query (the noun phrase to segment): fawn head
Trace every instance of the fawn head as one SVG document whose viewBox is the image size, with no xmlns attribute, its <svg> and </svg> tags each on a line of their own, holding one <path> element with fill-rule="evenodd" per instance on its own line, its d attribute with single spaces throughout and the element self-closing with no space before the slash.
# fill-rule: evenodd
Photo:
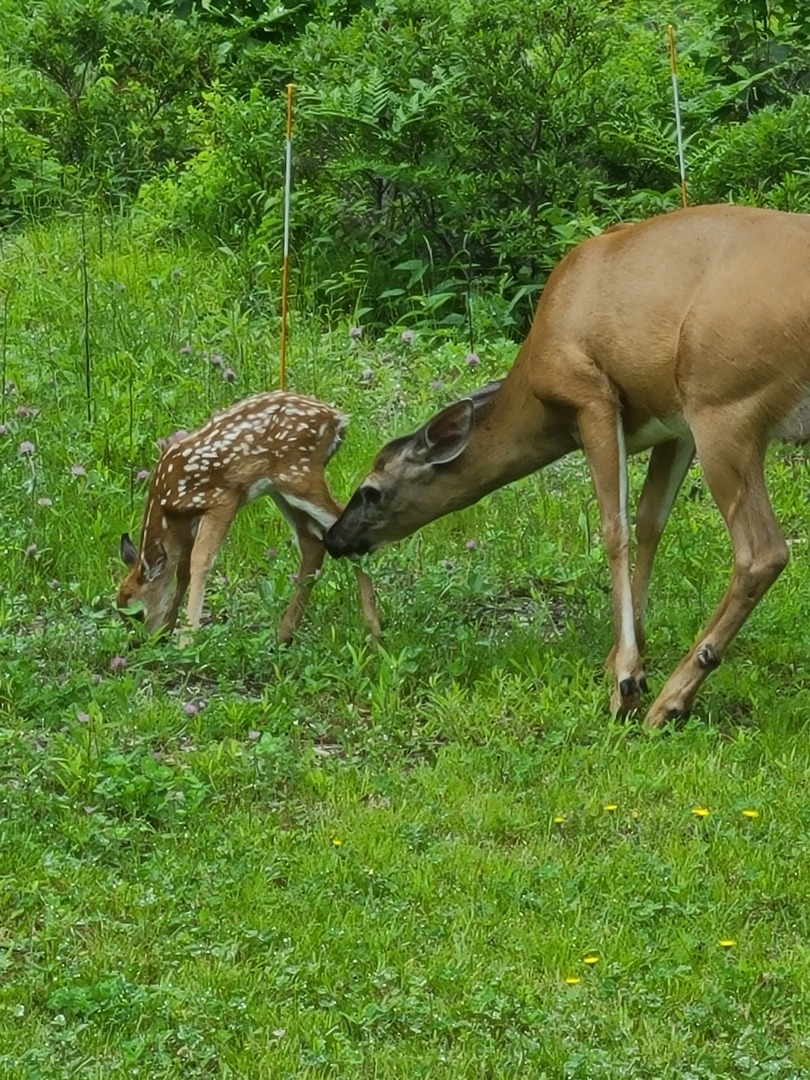
<svg viewBox="0 0 810 1080">
<path fill-rule="evenodd" d="M 120 551 L 121 557 L 130 572 L 120 586 L 117 595 L 117 607 L 123 619 L 135 619 L 143 624 L 150 634 L 162 629 L 170 630 L 176 618 L 176 610 L 173 619 L 168 619 L 171 604 L 168 557 L 164 543 L 158 538 L 150 542 L 143 553 L 139 553 L 128 533 L 121 536 Z"/>
</svg>

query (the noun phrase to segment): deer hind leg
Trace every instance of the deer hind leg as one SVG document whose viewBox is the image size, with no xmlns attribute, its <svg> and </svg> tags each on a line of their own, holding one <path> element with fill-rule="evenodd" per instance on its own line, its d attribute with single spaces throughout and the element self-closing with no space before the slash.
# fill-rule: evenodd
<svg viewBox="0 0 810 1080">
<path fill-rule="evenodd" d="M 615 714 L 626 714 L 636 709 L 646 684 L 635 629 L 633 598 L 630 574 L 630 536 L 628 512 L 628 488 L 625 440 L 618 405 L 604 400 L 583 408 L 578 417 L 579 430 L 598 500 L 604 540 L 610 567 L 614 624 L 614 646 L 609 658 L 616 680 L 611 699 L 611 711 Z"/>
<path fill-rule="evenodd" d="M 313 579 L 322 566 L 325 550 L 322 540 L 328 529 L 340 515 L 341 509 L 332 497 L 324 481 L 312 492 L 313 477 L 309 477 L 309 487 L 306 498 L 289 491 L 272 493 L 274 500 L 292 529 L 302 560 L 296 591 L 282 619 L 278 638 L 285 643 L 290 640 L 302 617 L 308 601 Z M 381 635 L 381 631 L 373 584 L 370 578 L 358 565 L 354 567 L 359 591 L 362 615 L 372 637 L 377 640 Z M 313 539 L 317 539 L 320 550 L 320 557 L 316 565 Z M 308 572 L 305 568 L 305 563 L 313 565 L 314 569 Z M 302 585 L 302 581 L 309 576 L 309 584 Z"/>
<path fill-rule="evenodd" d="M 648 468 L 638 505 L 636 527 L 637 550 L 632 589 L 635 634 L 639 650 L 643 655 L 646 643 L 645 622 L 647 596 L 657 549 L 676 497 L 694 455 L 694 442 L 690 436 L 657 445 L 652 450 Z"/>
<path fill-rule="evenodd" d="M 193 545 L 188 569 L 189 581 L 189 596 L 187 608 L 187 620 L 192 630 L 200 627 L 206 579 L 213 565 L 217 553 L 225 540 L 231 523 L 238 509 L 238 501 L 234 498 L 218 503 L 217 506 L 204 512 L 199 519 L 199 525 Z M 178 590 L 182 581 L 180 569 L 178 575 Z"/>
<path fill-rule="evenodd" d="M 300 556 L 300 565 L 293 595 L 279 625 L 278 636 L 280 643 L 288 644 L 301 621 L 310 598 L 311 591 L 324 560 L 326 550 L 318 530 L 310 517 L 304 512 L 287 505 L 284 514 L 293 532 Z M 277 503 L 281 505 L 281 500 L 277 498 Z"/>
<path fill-rule="evenodd" d="M 354 569 L 357 581 L 360 598 L 362 616 L 368 627 L 371 636 L 376 642 L 381 636 L 381 627 L 377 608 L 374 588 L 372 580 L 360 567 L 355 565 Z"/>
<path fill-rule="evenodd" d="M 759 601 L 780 574 L 788 560 L 788 548 L 773 513 L 764 480 L 765 438 L 751 440 L 752 422 L 746 425 L 733 424 L 715 412 L 713 416 L 693 425 L 698 453 L 708 485 L 724 519 L 731 537 L 734 555 L 734 568 L 731 581 L 722 600 L 690 650 L 670 677 L 644 719 L 647 726 L 658 727 L 671 718 L 688 715 L 699 688 L 707 676 L 721 661 L 729 644 Z"/>
</svg>

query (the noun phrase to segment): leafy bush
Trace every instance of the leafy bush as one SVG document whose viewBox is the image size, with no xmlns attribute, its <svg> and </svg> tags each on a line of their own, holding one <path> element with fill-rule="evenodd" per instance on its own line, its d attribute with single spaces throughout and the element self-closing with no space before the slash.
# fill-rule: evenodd
<svg viewBox="0 0 810 1080">
<path fill-rule="evenodd" d="M 744 122 L 724 125 L 711 134 L 697 153 L 694 164 L 695 194 L 699 201 L 711 202 L 728 200 L 761 204 L 788 210 L 810 210 L 810 95 L 798 97 L 786 107 L 767 107 Z"/>
<path fill-rule="evenodd" d="M 706 69 L 719 83 L 727 85 L 736 83 L 737 91 L 723 111 L 723 119 L 742 119 L 766 106 L 789 104 L 794 94 L 810 91 L 810 13 L 804 0 L 751 0 L 741 11 L 741 5 L 734 0 L 717 0 L 713 33 L 706 54 Z"/>
<path fill-rule="evenodd" d="M 638 184 L 670 190 L 675 177 L 672 132 L 667 126 L 668 82 L 655 79 L 654 34 L 636 26 L 639 63 L 623 64 L 624 20 L 582 0 L 565 6 L 519 0 L 486 9 L 472 3 L 385 0 L 344 23 L 314 20 L 291 46 L 251 49 L 193 115 L 200 152 L 184 166 L 148 184 L 139 203 L 161 233 L 196 228 L 229 244 L 250 235 L 261 252 L 279 248 L 283 147 L 283 83 L 292 78 L 299 87 L 295 135 L 295 247 L 314 287 L 311 300 L 353 309 L 366 301 L 378 307 L 383 320 L 458 322 L 467 316 L 471 296 L 479 286 L 504 296 L 508 324 L 515 304 L 535 291 L 543 275 L 572 244 L 599 229 L 599 218 L 617 219 L 629 199 L 636 213 L 644 207 Z M 647 151 L 634 154 L 633 139 L 641 116 L 647 124 Z M 237 90 L 247 67 L 255 82 L 247 95 Z M 350 266 L 365 266 L 361 288 Z"/>
<path fill-rule="evenodd" d="M 281 264 L 285 84 L 297 83 L 293 249 L 302 307 L 321 316 L 352 312 L 363 321 L 439 329 L 483 319 L 488 329 L 520 332 L 546 273 L 571 246 L 614 221 L 668 210 L 680 204 L 665 23 L 649 1 L 516 0 L 486 7 L 469 0 L 342 0 L 262 11 L 250 0 L 233 0 L 215 10 L 192 0 L 171 0 L 134 11 L 115 0 L 41 0 L 30 15 L 13 0 L 1 0 L 9 10 L 0 37 L 9 53 L 0 98 L 4 124 L 0 156 L 0 222 L 61 207 L 90 194 L 123 203 L 135 196 L 138 225 L 155 241 L 185 236 L 238 252 L 249 290 L 276 292 Z M 679 58 L 689 181 L 693 200 L 741 199 L 794 209 L 807 206 L 807 87 L 810 77 L 807 14 L 798 2 L 754 3 L 742 14 L 726 0 L 713 0 L 679 24 Z"/>
<path fill-rule="evenodd" d="M 201 102 L 189 110 L 191 131 L 198 146 L 197 153 L 183 166 L 175 162 L 141 188 L 137 209 L 138 216 L 145 216 L 159 235 L 181 234 L 194 230 L 209 241 L 238 242 L 267 227 L 267 219 L 280 224 L 281 187 L 283 182 L 281 151 L 284 134 L 284 115 L 277 99 L 264 96 L 257 86 L 243 99 L 218 84 L 203 93 Z M 280 240 L 280 225 L 276 231 Z"/>
<path fill-rule="evenodd" d="M 334 255 L 365 252 L 391 266 L 414 257 L 442 267 L 465 252 L 478 273 L 507 269 L 516 276 L 526 267 L 530 277 L 555 262 L 567 244 L 589 233 L 596 191 L 606 177 L 595 131 L 613 112 L 597 77 L 618 44 L 618 24 L 601 17 L 600 7 L 579 2 L 564 6 L 520 0 L 485 8 L 472 3 L 446 4 L 410 0 L 378 4 L 344 28 L 311 26 L 296 46 L 296 78 L 302 85 L 298 155 L 298 208 L 308 232 L 316 222 L 327 222 Z M 553 227 L 560 212 L 569 220 L 582 216 L 583 223 L 562 239 Z M 331 255 L 322 227 L 316 234 L 320 256 Z"/>
<path fill-rule="evenodd" d="M 61 184 L 70 188 L 77 179 L 81 194 L 101 193 L 116 200 L 131 195 L 143 180 L 172 160 L 183 160 L 192 150 L 187 137 L 187 108 L 211 77 L 214 64 L 213 49 L 198 30 L 169 15 L 127 12 L 113 0 L 41 0 L 18 27 L 20 33 L 8 38 L 8 54 L 16 64 L 17 78 L 7 92 L 5 110 L 12 123 L 17 143 L 26 136 L 53 172 L 59 168 Z M 19 178 L 13 170 L 19 154 L 6 160 L 12 188 L 27 179 L 24 167 Z"/>
</svg>

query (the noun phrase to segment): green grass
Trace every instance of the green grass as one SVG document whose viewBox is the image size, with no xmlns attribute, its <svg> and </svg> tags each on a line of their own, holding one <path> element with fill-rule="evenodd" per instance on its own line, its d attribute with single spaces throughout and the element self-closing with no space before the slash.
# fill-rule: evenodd
<svg viewBox="0 0 810 1080">
<path fill-rule="evenodd" d="M 773 496 L 795 558 L 703 690 L 694 719 L 677 731 L 653 735 L 608 717 L 602 663 L 610 645 L 610 602 L 596 511 L 582 459 L 572 459 L 426 529 L 372 563 L 387 631 L 381 649 L 368 645 L 349 568 L 329 565 L 292 648 L 274 642 L 296 560 L 283 523 L 268 502 L 238 517 L 208 590 L 211 621 L 191 647 L 144 645 L 133 651 L 113 609 L 119 532 L 139 526 L 145 490 L 135 474 L 156 460 L 155 438 L 202 422 L 213 408 L 277 382 L 277 308 L 227 255 L 142 249 L 134 235 L 100 222 L 86 252 L 90 321 L 84 321 L 82 255 L 76 229 L 32 230 L 5 246 L 1 283 L 6 298 L 0 474 L 0 1075 L 16 1080 L 68 1078 L 309 1077 L 751 1080 L 810 1076 L 810 921 L 805 863 L 810 847 L 807 659 L 810 606 L 806 459 L 796 452 L 774 452 L 770 469 Z M 481 367 L 465 368 L 466 343 L 419 336 L 407 347 L 397 333 L 350 344 L 346 324 L 323 335 L 299 313 L 294 324 L 290 386 L 336 402 L 354 416 L 346 445 L 329 470 L 335 494 L 345 498 L 383 439 L 409 429 L 449 399 L 506 371 L 516 350 L 506 342 L 477 342 Z M 695 470 L 663 541 L 650 605 L 649 677 L 658 688 L 720 596 L 731 568 L 728 538 Z M 205 357 L 221 353 L 238 374 L 231 387 Z M 92 422 L 87 422 L 85 328 L 90 336 Z M 36 417 L 17 417 L 20 404 L 40 409 Z"/>
</svg>

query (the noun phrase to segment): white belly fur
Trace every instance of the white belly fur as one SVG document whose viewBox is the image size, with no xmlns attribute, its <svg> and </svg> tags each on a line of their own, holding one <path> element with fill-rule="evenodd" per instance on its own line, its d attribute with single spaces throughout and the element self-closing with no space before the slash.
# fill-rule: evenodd
<svg viewBox="0 0 810 1080">
<path fill-rule="evenodd" d="M 774 429 L 771 437 L 785 441 L 801 443 L 810 440 L 810 388 L 805 388 L 804 394 L 783 420 Z"/>
<path fill-rule="evenodd" d="M 268 478 L 261 478 L 249 486 L 246 495 L 245 503 L 250 503 L 258 498 L 269 494 L 274 490 L 272 481 Z"/>
<path fill-rule="evenodd" d="M 628 454 L 633 454 L 663 442 L 687 436 L 690 431 L 689 426 L 682 414 L 676 414 L 663 420 L 654 417 L 631 435 L 626 435 L 626 446 Z"/>
</svg>

